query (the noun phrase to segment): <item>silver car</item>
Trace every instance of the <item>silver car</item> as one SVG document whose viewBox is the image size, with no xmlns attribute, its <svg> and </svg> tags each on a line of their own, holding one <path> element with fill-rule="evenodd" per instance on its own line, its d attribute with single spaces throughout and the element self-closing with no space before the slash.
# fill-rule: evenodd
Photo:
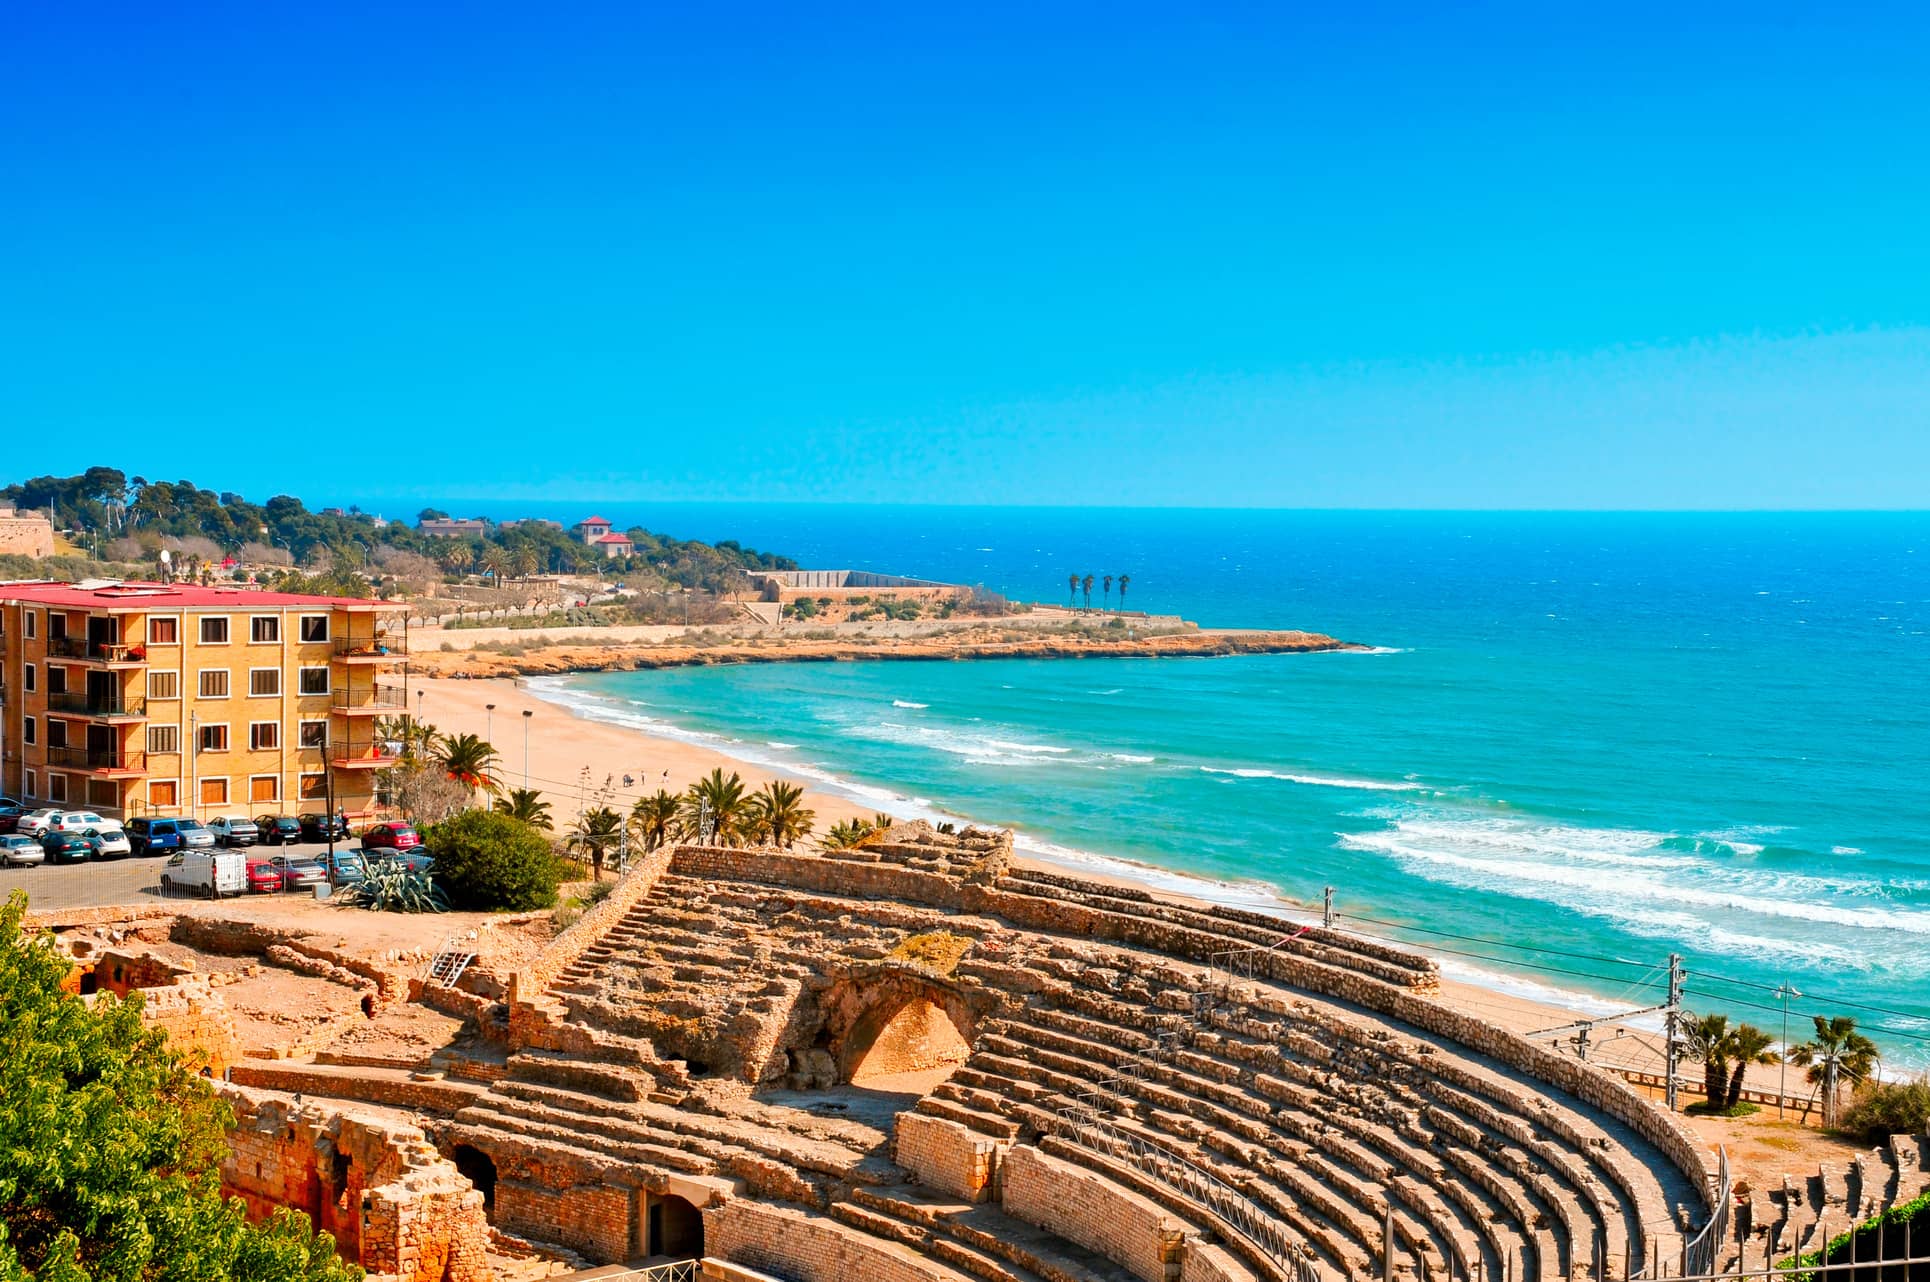
<svg viewBox="0 0 1930 1282">
<path fill-rule="evenodd" d="M 284 889 L 306 888 L 328 883 L 327 869 L 321 860 L 305 856 L 276 855 L 269 861 L 272 867 L 283 874 Z"/>
<path fill-rule="evenodd" d="M 39 866 L 45 862 L 45 854 L 39 842 L 32 837 L 15 834 L 0 835 L 0 863 L 9 866 Z"/>
</svg>

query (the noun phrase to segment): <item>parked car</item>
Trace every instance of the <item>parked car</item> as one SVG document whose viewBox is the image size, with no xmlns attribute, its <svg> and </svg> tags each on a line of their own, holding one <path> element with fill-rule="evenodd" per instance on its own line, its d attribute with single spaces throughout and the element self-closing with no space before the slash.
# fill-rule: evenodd
<svg viewBox="0 0 1930 1282">
<path fill-rule="evenodd" d="M 365 878 L 367 869 L 362 852 L 350 849 L 340 849 L 335 852 L 333 858 L 333 881 L 337 886 L 346 885 L 361 881 Z M 325 852 L 321 857 L 325 870 L 329 867 L 328 857 Z"/>
<path fill-rule="evenodd" d="M 248 860 L 246 867 L 246 877 L 248 888 L 256 892 L 278 892 L 284 889 L 284 878 L 282 872 L 266 859 Z"/>
<path fill-rule="evenodd" d="M 83 834 L 96 840 L 98 858 L 123 858 L 131 855 L 131 843 L 123 828 L 116 828 L 87 829 Z"/>
<path fill-rule="evenodd" d="M 328 883 L 327 869 L 321 859 L 304 856 L 275 855 L 269 863 L 282 874 L 285 889 L 301 889 Z"/>
<path fill-rule="evenodd" d="M 16 831 L 37 835 L 54 830 L 70 832 L 120 830 L 123 826 L 117 821 L 107 819 L 95 812 L 58 807 L 44 807 L 21 817 Z"/>
<path fill-rule="evenodd" d="M 8 803 L 0 806 L 0 834 L 10 834 L 16 831 L 20 818 L 29 812 L 28 808 L 16 803 Z"/>
<path fill-rule="evenodd" d="M 243 893 L 249 885 L 245 857 L 238 852 L 219 852 L 209 849 L 179 851 L 170 857 L 160 877 L 160 887 L 163 894 L 198 894 L 211 899 Z"/>
<path fill-rule="evenodd" d="M 134 854 L 141 856 L 157 856 L 192 849 L 211 849 L 214 845 L 214 835 L 196 820 L 185 818 L 165 818 L 142 816 L 129 820 L 126 830 Z"/>
<path fill-rule="evenodd" d="M 217 846 L 229 848 L 253 846 L 260 840 L 260 829 L 255 821 L 244 817 L 218 817 L 209 821 L 207 826 Z"/>
<path fill-rule="evenodd" d="M 303 813 L 298 818 L 301 840 L 310 842 L 345 841 L 351 836 L 344 816 L 318 813 Z"/>
<path fill-rule="evenodd" d="M 361 843 L 365 849 L 376 849 L 409 850 L 421 846 L 421 840 L 417 831 L 409 823 L 389 822 L 376 825 L 364 832 Z"/>
<path fill-rule="evenodd" d="M 53 864 L 86 862 L 97 857 L 99 852 L 99 839 L 80 832 L 66 832 L 55 830 L 44 834 L 40 840 L 46 862 Z"/>
<path fill-rule="evenodd" d="M 378 849 L 366 849 L 362 851 L 366 867 L 373 867 L 379 864 L 395 864 L 408 871 L 433 871 L 433 858 L 423 849 L 419 847 L 410 850 Z"/>
<path fill-rule="evenodd" d="M 255 817 L 260 843 L 264 845 L 292 844 L 301 840 L 301 825 L 295 817 L 283 815 L 264 815 Z"/>
<path fill-rule="evenodd" d="M 45 860 L 45 852 L 41 844 L 32 837 L 15 834 L 0 835 L 0 863 L 9 866 L 40 866 Z"/>
<path fill-rule="evenodd" d="M 51 820 L 63 812 L 57 807 L 41 807 L 21 814 L 16 820 L 16 832 L 37 837 L 49 830 Z"/>
</svg>

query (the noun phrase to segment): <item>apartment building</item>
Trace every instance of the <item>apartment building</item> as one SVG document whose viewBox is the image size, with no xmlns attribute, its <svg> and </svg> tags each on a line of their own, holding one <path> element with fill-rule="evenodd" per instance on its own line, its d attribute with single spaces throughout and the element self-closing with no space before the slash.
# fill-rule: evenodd
<svg viewBox="0 0 1930 1282">
<path fill-rule="evenodd" d="M 176 584 L 105 582 L 80 584 L 0 583 L 0 793 L 41 804 L 83 805 L 119 817 L 147 814 L 210 816 L 321 810 L 329 798 L 354 817 L 374 809 L 377 773 L 395 761 L 396 745 L 382 723 L 406 710 L 406 619 L 401 607 L 373 601 Z"/>
</svg>

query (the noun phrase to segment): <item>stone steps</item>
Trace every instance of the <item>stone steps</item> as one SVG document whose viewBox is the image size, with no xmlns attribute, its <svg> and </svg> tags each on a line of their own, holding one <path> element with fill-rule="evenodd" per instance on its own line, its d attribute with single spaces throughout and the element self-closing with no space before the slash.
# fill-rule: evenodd
<svg viewBox="0 0 1930 1282">
<path fill-rule="evenodd" d="M 946 1238 L 958 1257 L 939 1256 L 988 1282 L 1134 1282 L 1131 1274 L 1108 1260 L 1036 1226 L 1015 1219 L 993 1205 L 964 1203 L 937 1197 L 904 1185 L 852 1191 L 851 1202 L 881 1217 L 923 1229 L 935 1237 Z"/>
</svg>

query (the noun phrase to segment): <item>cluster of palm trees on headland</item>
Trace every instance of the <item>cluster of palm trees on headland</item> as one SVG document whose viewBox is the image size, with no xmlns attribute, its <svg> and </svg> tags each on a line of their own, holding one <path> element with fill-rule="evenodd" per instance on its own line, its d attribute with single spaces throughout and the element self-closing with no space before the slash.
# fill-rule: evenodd
<svg viewBox="0 0 1930 1282">
<path fill-rule="evenodd" d="M 1710 1111 L 1733 1111 L 1740 1105 L 1746 1071 L 1752 1065 L 1772 1065 L 1784 1062 L 1770 1034 L 1747 1023 L 1731 1026 L 1726 1015 L 1712 1014 L 1695 1019 L 1688 1027 L 1687 1056 L 1704 1066 L 1704 1091 Z M 1813 1016 L 1814 1038 L 1786 1049 L 1788 1063 L 1807 1067 L 1806 1080 L 1820 1090 L 1823 1126 L 1835 1127 L 1842 1087 L 1859 1085 L 1874 1075 L 1880 1058 L 1877 1045 L 1857 1030 L 1855 1018 Z"/>
<path fill-rule="evenodd" d="M 1069 594 L 1069 606 L 1074 605 L 1083 590 L 1085 608 L 1090 609 L 1092 591 L 1096 581 L 1102 584 L 1102 608 L 1110 608 L 1110 597 L 1116 581 L 1119 597 L 1119 608 L 1123 610 L 1127 590 L 1131 580 L 1129 574 L 1095 576 L 1089 573 L 1082 575 L 1073 572 L 1068 578 Z"/>
</svg>

